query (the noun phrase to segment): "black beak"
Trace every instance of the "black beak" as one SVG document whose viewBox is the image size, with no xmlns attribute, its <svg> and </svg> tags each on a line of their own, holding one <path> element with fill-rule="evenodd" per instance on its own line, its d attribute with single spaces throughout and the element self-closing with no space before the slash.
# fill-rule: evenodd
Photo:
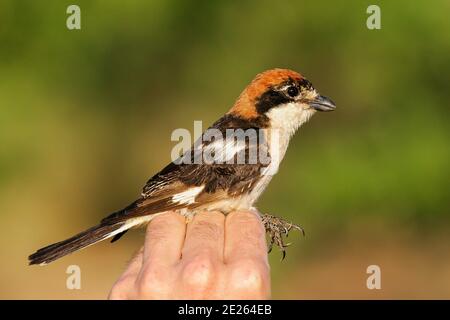
<svg viewBox="0 0 450 320">
<path fill-rule="evenodd" d="M 336 106 L 332 100 L 324 96 L 318 95 L 315 99 L 310 102 L 309 103 L 310 107 L 318 111 L 331 111 L 335 110 Z"/>
</svg>

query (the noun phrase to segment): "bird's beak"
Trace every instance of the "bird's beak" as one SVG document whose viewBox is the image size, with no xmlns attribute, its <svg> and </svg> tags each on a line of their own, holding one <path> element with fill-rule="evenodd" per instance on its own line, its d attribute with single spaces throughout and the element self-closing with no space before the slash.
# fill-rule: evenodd
<svg viewBox="0 0 450 320">
<path fill-rule="evenodd" d="M 336 106 L 334 102 L 330 99 L 324 96 L 319 95 L 311 101 L 309 102 L 309 106 L 314 109 L 318 111 L 331 111 L 335 110 Z"/>
</svg>

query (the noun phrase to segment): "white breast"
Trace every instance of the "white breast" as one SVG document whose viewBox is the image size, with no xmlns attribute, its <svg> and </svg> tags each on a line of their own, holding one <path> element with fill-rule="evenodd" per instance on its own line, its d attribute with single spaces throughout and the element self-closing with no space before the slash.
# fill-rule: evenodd
<svg viewBox="0 0 450 320">
<path fill-rule="evenodd" d="M 243 198 L 241 202 L 251 208 L 256 201 L 263 192 L 273 177 L 277 172 L 280 164 L 286 153 L 290 140 L 299 127 L 303 124 L 308 121 L 315 111 L 308 107 L 297 103 L 289 103 L 282 106 L 276 107 L 270 110 L 267 114 L 271 123 L 271 129 L 265 129 L 265 134 L 271 158 L 271 165 L 264 170 L 261 178 L 250 194 Z"/>
</svg>

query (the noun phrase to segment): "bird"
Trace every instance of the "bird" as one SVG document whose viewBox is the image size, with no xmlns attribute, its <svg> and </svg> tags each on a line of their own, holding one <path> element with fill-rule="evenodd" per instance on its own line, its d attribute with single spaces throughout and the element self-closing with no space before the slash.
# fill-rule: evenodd
<svg viewBox="0 0 450 320">
<path fill-rule="evenodd" d="M 258 73 L 238 97 L 231 109 L 209 127 L 193 145 L 147 181 L 139 197 L 126 207 L 107 216 L 94 226 L 65 240 L 43 247 L 28 257 L 30 265 L 45 265 L 62 257 L 111 237 L 114 243 L 130 229 L 145 226 L 155 217 L 168 211 L 175 211 L 185 216 L 188 222 L 198 211 L 219 211 L 225 214 L 237 210 L 256 210 L 254 205 L 277 171 L 278 167 L 286 152 L 289 142 L 299 127 L 305 123 L 317 112 L 333 111 L 336 107 L 334 102 L 317 91 L 309 80 L 299 73 L 288 69 L 277 68 Z M 303 232 L 302 227 L 275 216 L 258 212 L 270 239 L 269 253 L 274 243 L 282 250 L 284 259 L 286 245 L 283 239 L 293 227 Z M 244 139 L 212 139 L 208 133 L 213 132 L 215 136 L 235 131 L 244 132 Z M 248 131 L 256 134 L 257 139 L 246 139 Z M 266 155 L 254 161 L 252 154 Z M 202 161 L 202 156 L 209 153 L 209 159 Z"/>
</svg>

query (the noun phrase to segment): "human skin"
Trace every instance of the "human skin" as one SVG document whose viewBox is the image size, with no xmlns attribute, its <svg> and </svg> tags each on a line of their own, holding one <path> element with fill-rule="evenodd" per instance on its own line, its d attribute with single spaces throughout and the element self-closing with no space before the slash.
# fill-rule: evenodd
<svg viewBox="0 0 450 320">
<path fill-rule="evenodd" d="M 184 217 L 174 212 L 165 213 L 154 218 L 148 225 L 144 245 L 131 261 L 125 271 L 113 286 L 108 299 L 270 299 L 270 273 L 264 227 L 257 212 L 249 210 L 232 212 L 226 216 L 219 212 L 201 212 L 195 215 L 191 222 L 187 223 Z"/>
</svg>

